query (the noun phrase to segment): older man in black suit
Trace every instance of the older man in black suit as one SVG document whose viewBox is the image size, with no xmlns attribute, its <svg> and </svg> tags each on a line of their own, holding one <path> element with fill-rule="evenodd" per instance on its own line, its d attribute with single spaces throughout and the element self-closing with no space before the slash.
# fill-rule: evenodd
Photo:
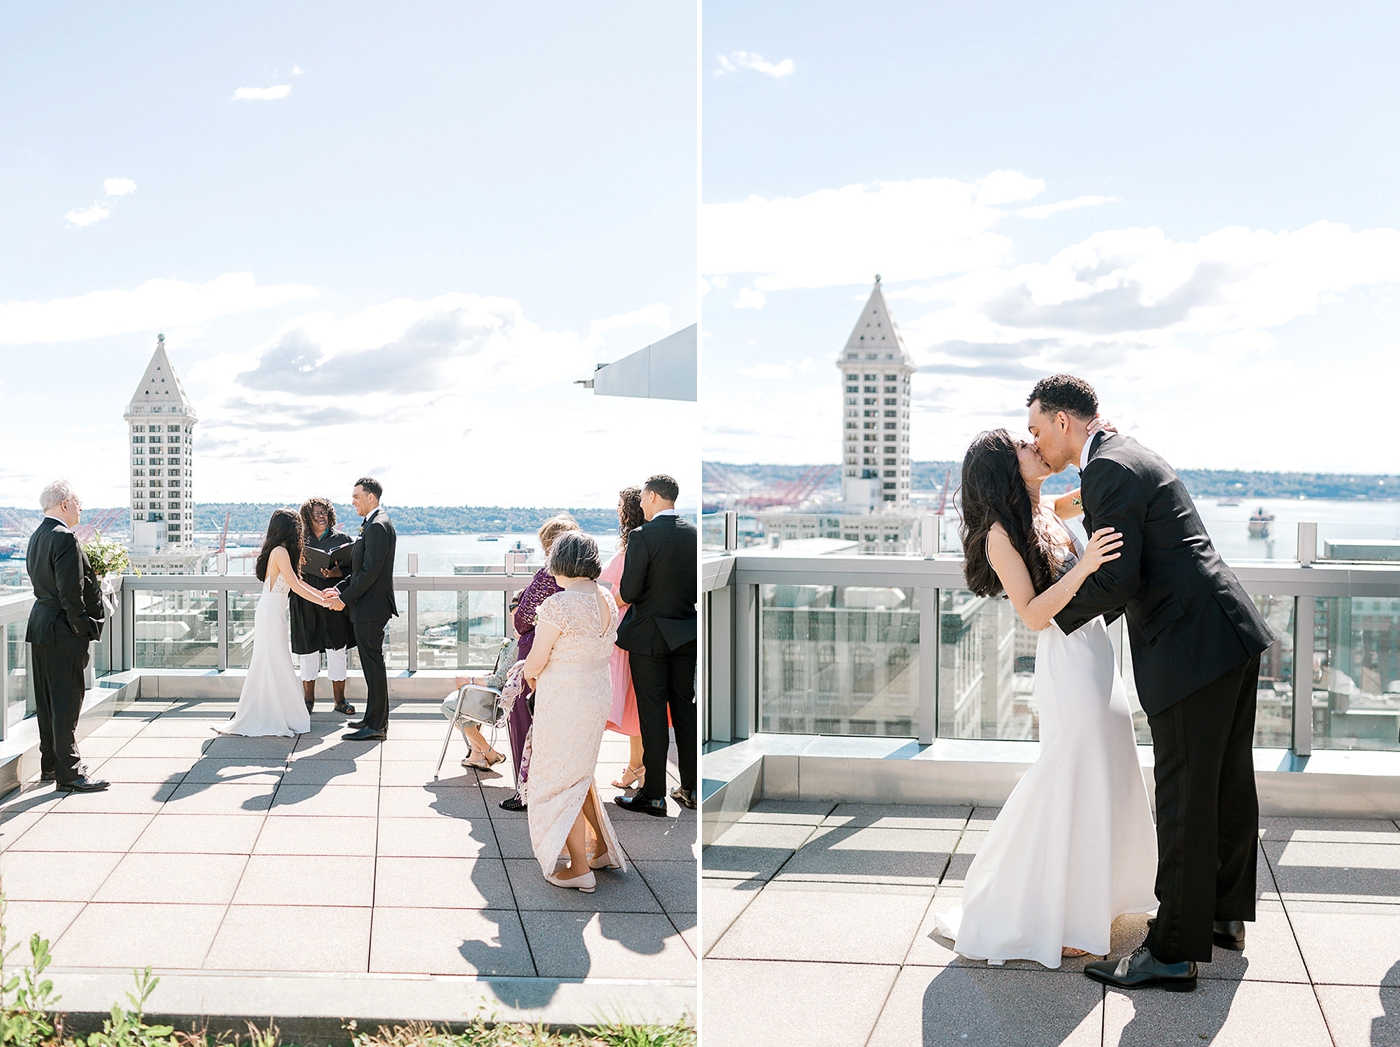
<svg viewBox="0 0 1400 1047">
<path fill-rule="evenodd" d="M 40 743 L 42 780 L 55 781 L 57 790 L 65 792 L 89 792 L 105 790 L 109 783 L 88 777 L 76 747 L 76 730 L 85 691 L 84 674 L 89 658 L 89 642 L 101 637 L 105 616 L 98 579 L 73 530 L 80 522 L 81 502 L 71 486 L 62 480 L 46 486 L 39 501 L 46 516 L 27 542 L 26 566 L 37 599 L 29 615 L 26 637 L 33 655 L 33 678 Z"/>
<path fill-rule="evenodd" d="M 674 511 L 679 488 L 674 478 L 658 474 L 645 481 L 641 501 L 646 523 L 630 533 L 618 595 L 629 607 L 618 629 L 617 645 L 627 652 L 637 703 L 646 772 L 644 784 L 635 795 L 615 797 L 618 806 L 657 816 L 666 816 L 666 757 L 669 747 L 667 720 L 668 709 L 678 752 L 679 786 L 670 795 L 685 807 L 696 808 L 697 764 L 697 713 L 696 706 L 698 534 L 694 526 Z"/>
<path fill-rule="evenodd" d="M 389 710 L 386 669 L 383 649 L 388 620 L 397 614 L 393 585 L 396 532 L 387 514 L 379 504 L 383 488 L 374 478 L 366 476 L 357 481 L 352 494 L 352 504 L 364 520 L 361 537 L 352 547 L 352 574 L 334 588 L 323 591 L 334 600 L 330 606 L 337 610 L 346 609 L 351 622 L 367 689 L 364 718 L 349 725 L 358 729 L 344 736 L 350 740 L 382 740 L 386 738 Z"/>
<path fill-rule="evenodd" d="M 1121 555 L 1092 574 L 1055 619 L 1067 635 L 1102 614 L 1106 622 L 1125 616 L 1139 698 L 1153 737 L 1159 863 L 1155 887 L 1160 907 L 1143 945 L 1126 959 L 1093 962 L 1084 969 L 1087 976 L 1121 990 L 1157 986 L 1184 992 L 1195 987 L 1198 962 L 1211 960 L 1213 946 L 1242 951 L 1246 922 L 1255 918 L 1258 809 L 1252 750 L 1260 656 L 1275 639 L 1239 581 L 1217 553 L 1180 478 L 1162 458 L 1130 438 L 1114 433 L 1088 433 L 1099 406 L 1094 390 L 1080 378 L 1057 374 L 1038 383 L 1028 398 L 1028 424 L 1042 458 L 1056 471 L 1078 464 L 1086 532 L 1108 527 L 1122 534 Z"/>
</svg>

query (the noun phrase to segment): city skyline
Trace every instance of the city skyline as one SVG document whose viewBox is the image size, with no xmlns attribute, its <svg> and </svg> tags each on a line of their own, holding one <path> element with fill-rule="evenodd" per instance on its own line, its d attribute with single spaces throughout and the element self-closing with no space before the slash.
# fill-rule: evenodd
<svg viewBox="0 0 1400 1047">
<path fill-rule="evenodd" d="M 958 460 L 976 431 L 1001 426 L 1025 433 L 1025 396 L 1038 376 L 1069 370 L 1094 382 L 1106 416 L 1181 467 L 1378 472 L 1390 470 L 1384 391 L 1400 379 L 1395 329 L 1400 316 L 1400 207 L 1382 188 L 1400 163 L 1383 100 L 1398 85 L 1380 51 L 1394 12 L 1367 4 L 1348 20 L 1316 18 L 1301 5 L 1284 5 L 1266 28 L 1244 14 L 1190 4 L 1170 16 L 1099 9 L 1067 12 L 1022 5 L 994 12 L 895 4 L 872 11 L 819 3 L 823 18 L 796 17 L 794 4 L 776 3 L 758 11 L 722 0 L 706 7 L 704 195 L 701 242 L 705 337 L 705 458 L 735 462 L 837 462 L 840 408 L 826 383 L 853 311 L 877 271 L 915 362 L 912 449 L 915 460 Z"/>
<path fill-rule="evenodd" d="M 389 12 L 368 4 L 120 12 L 91 3 L 64 14 L 65 48 L 46 46 L 59 16 L 44 9 L 8 9 L 0 18 L 11 59 L 0 77 L 0 216 L 10 249 L 0 259 L 1 437 L 43 432 L 22 457 L 0 463 L 0 479 L 22 506 L 55 476 L 68 476 L 92 505 L 127 503 L 126 402 L 160 334 L 199 414 L 200 498 L 212 501 L 299 501 L 310 488 L 337 493 L 370 472 L 399 503 L 612 505 L 619 487 L 668 471 L 699 498 L 697 405 L 595 396 L 574 381 L 695 321 L 695 10 L 618 2 L 542 22 L 525 10 L 472 6 Z M 554 433 L 572 434 L 565 454 Z"/>
</svg>

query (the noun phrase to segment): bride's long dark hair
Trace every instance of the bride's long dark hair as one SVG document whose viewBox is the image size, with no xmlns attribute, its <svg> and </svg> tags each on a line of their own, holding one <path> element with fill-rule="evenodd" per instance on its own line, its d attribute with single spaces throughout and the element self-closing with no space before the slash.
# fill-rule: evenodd
<svg viewBox="0 0 1400 1047">
<path fill-rule="evenodd" d="M 1026 564 L 1037 594 L 1054 584 L 1056 567 L 1063 561 L 1057 545 L 1050 537 L 1036 512 L 1020 468 L 1017 442 L 1004 428 L 980 433 L 965 453 L 961 476 L 961 514 L 960 533 L 965 556 L 963 566 L 968 588 L 980 596 L 999 595 L 1004 589 L 987 556 L 987 537 L 993 523 L 1000 523 Z"/>
<path fill-rule="evenodd" d="M 266 581 L 268 564 L 273 550 L 279 546 L 287 549 L 295 571 L 300 572 L 303 566 L 304 527 L 300 513 L 288 508 L 278 508 L 271 516 L 263 545 L 256 562 L 255 575 L 261 581 Z"/>
</svg>

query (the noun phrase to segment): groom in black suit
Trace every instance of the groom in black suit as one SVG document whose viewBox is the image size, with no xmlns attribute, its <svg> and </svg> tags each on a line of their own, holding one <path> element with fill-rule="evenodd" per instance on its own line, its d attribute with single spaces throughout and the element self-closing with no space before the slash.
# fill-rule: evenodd
<svg viewBox="0 0 1400 1047">
<path fill-rule="evenodd" d="M 630 606 L 618 628 L 617 646 L 628 652 L 643 747 L 644 783 L 635 795 L 614 797 L 621 807 L 657 816 L 666 816 L 666 758 L 669 747 L 668 709 L 677 747 L 680 784 L 670 795 L 685 807 L 696 808 L 697 762 L 697 713 L 696 706 L 698 534 L 694 526 L 674 510 L 679 488 L 674 478 L 658 474 L 647 479 L 640 499 L 647 523 L 629 533 L 618 597 Z"/>
<path fill-rule="evenodd" d="M 386 738 L 389 709 L 386 670 L 383 650 L 385 634 L 389 619 L 397 614 L 393 585 L 393 569 L 396 546 L 396 533 L 388 515 L 379 505 L 383 485 L 371 477 L 363 477 L 356 482 L 351 500 L 358 514 L 364 518 L 360 538 L 352 547 L 352 573 L 335 588 L 324 590 L 333 599 L 330 607 L 346 610 L 351 623 L 367 688 L 367 698 L 363 720 L 349 724 L 359 729 L 343 736 L 350 740 L 382 740 Z"/>
<path fill-rule="evenodd" d="M 1195 987 L 1198 961 L 1210 962 L 1213 944 L 1242 951 L 1246 921 L 1255 920 L 1258 808 L 1252 754 L 1260 655 L 1275 639 L 1244 589 L 1216 551 L 1182 482 L 1165 460 L 1127 436 L 1087 430 L 1098 411 L 1097 395 L 1084 380 L 1061 374 L 1039 381 L 1028 398 L 1030 429 L 1042 458 L 1057 472 L 1072 464 L 1079 465 L 1086 532 L 1108 527 L 1122 533 L 1121 555 L 1090 576 L 1055 620 L 1067 635 L 1101 614 L 1109 622 L 1125 614 L 1137 689 L 1153 738 L 1159 861 L 1155 890 L 1160 906 L 1143 945 L 1126 960 L 1089 963 L 1085 973 L 1099 982 L 1126 989 L 1155 985 L 1187 992 Z"/>
<path fill-rule="evenodd" d="M 80 521 L 81 503 L 68 483 L 59 481 L 46 487 L 39 500 L 46 515 L 27 543 L 26 568 L 34 588 L 35 602 L 29 616 L 25 640 L 32 649 L 36 715 L 39 727 L 42 781 L 54 781 L 59 792 L 86 792 L 106 790 L 108 783 L 87 777 L 76 747 L 76 731 L 85 692 L 84 674 L 89 658 L 89 642 L 100 638 L 106 617 L 98 579 L 73 530 Z"/>
</svg>

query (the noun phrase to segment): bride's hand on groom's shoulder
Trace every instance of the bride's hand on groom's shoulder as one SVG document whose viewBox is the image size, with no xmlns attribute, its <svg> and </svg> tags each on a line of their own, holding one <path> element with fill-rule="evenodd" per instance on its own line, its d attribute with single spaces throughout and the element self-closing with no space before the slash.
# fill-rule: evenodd
<svg viewBox="0 0 1400 1047">
<path fill-rule="evenodd" d="M 1122 534 L 1109 526 L 1096 530 L 1087 544 L 1082 561 L 1090 573 L 1096 571 L 1103 563 L 1116 559 L 1122 554 L 1118 551 L 1123 545 Z"/>
<path fill-rule="evenodd" d="M 1090 421 L 1087 427 L 1087 431 L 1091 436 L 1099 431 L 1116 434 L 1119 431 L 1112 422 L 1098 415 Z"/>
</svg>

